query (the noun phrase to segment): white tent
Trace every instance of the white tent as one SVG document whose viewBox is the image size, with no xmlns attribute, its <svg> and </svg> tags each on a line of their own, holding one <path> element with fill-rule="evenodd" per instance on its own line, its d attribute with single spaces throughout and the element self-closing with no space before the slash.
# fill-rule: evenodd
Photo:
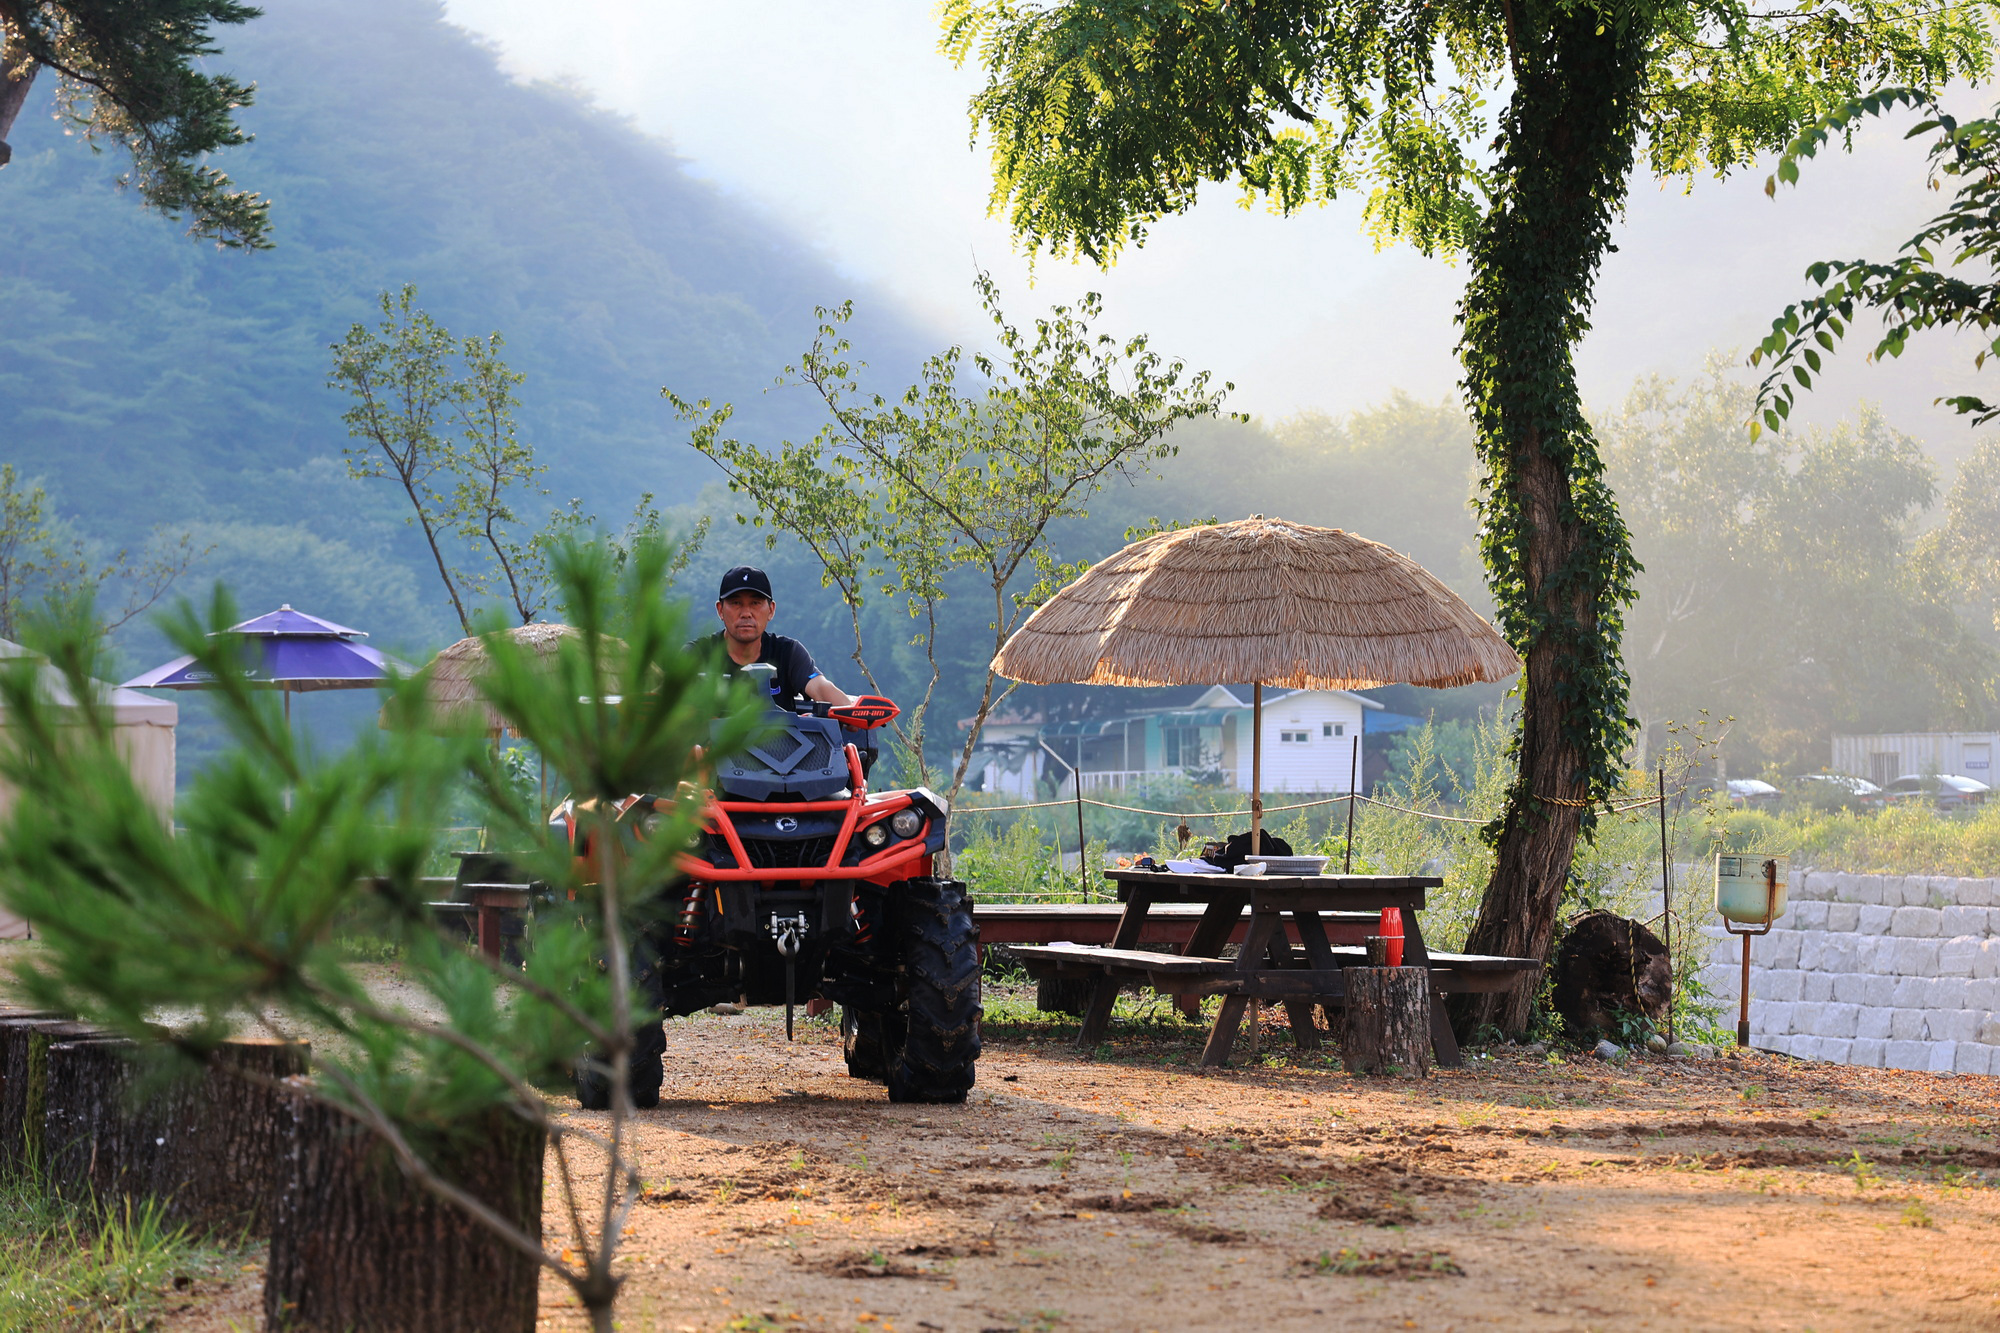
<svg viewBox="0 0 2000 1333">
<path fill-rule="evenodd" d="M 179 705 L 104 682 L 97 682 L 100 700 L 111 706 L 118 748 L 124 754 L 141 789 L 153 800 L 163 818 L 171 819 L 175 795 L 175 734 Z M 43 667 L 43 677 L 49 697 L 62 706 L 73 706 L 73 699 L 62 676 L 52 667 Z M 29 923 L 0 907 L 0 939 L 29 938 Z M 13 806 L 14 792 L 0 782 L 0 818 L 6 817 Z M 0 638 L 0 658 L 27 656 L 27 649 Z M 4 709 L 0 709 L 0 734 L 9 725 Z"/>
</svg>

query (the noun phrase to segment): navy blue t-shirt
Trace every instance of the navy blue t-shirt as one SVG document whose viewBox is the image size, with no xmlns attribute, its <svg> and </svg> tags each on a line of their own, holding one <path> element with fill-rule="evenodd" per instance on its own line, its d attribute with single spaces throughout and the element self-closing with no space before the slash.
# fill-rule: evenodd
<svg viewBox="0 0 2000 1333">
<path fill-rule="evenodd" d="M 756 661 L 769 664 L 776 668 L 770 682 L 773 702 L 787 707 L 806 697 L 803 692 L 809 681 L 820 674 L 805 646 L 795 639 L 766 631 Z M 722 651 L 726 674 L 734 676 L 741 670 L 728 655 L 723 633 L 719 632 L 689 645 L 692 650 L 706 651 L 719 646 Z"/>
</svg>

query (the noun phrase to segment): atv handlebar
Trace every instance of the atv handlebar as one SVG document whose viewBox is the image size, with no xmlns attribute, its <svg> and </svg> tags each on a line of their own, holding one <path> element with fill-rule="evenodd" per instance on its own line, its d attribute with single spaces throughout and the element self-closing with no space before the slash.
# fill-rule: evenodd
<svg viewBox="0 0 2000 1333">
<path fill-rule="evenodd" d="M 901 709 L 887 697 L 865 695 L 856 697 L 852 703 L 843 705 L 814 704 L 814 715 L 834 718 L 848 729 L 871 730 L 883 726 L 899 715 Z"/>
</svg>

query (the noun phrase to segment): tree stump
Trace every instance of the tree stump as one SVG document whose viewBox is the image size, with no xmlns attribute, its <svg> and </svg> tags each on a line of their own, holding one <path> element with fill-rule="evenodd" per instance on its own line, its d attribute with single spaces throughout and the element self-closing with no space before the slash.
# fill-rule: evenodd
<svg viewBox="0 0 2000 1333">
<path fill-rule="evenodd" d="M 202 1231 L 268 1234 L 277 1184 L 285 1078 L 305 1072 L 310 1054 L 306 1044 L 258 1040 L 224 1042 L 201 1067 L 174 1067 L 174 1053 L 120 1039 L 58 1042 L 48 1047 L 42 1145 L 52 1189 L 78 1201 L 158 1200 L 163 1220 Z"/>
<path fill-rule="evenodd" d="M 313 1097 L 295 1079 L 283 1105 L 284 1151 L 264 1295 L 267 1328 L 332 1333 L 528 1333 L 535 1328 L 540 1267 L 463 1212 L 402 1175 L 389 1149 L 373 1132 Z M 496 1109 L 452 1128 L 454 1137 L 424 1154 L 439 1173 L 481 1199 L 531 1236 L 541 1236 L 544 1132 L 508 1111 Z"/>
<path fill-rule="evenodd" d="M 1427 967 L 1376 968 L 1348 967 L 1342 970 L 1345 997 L 1341 1058 L 1348 1073 L 1386 1073 L 1426 1077 L 1432 1066 L 1430 977 Z"/>
<path fill-rule="evenodd" d="M 44 1161 L 42 1138 L 46 1103 L 46 1054 L 50 1045 L 98 1034 L 98 1030 L 89 1025 L 63 1019 L 21 1018 L 0 1020 L 0 1171 L 16 1172 L 31 1164 L 38 1166 Z"/>
<path fill-rule="evenodd" d="M 1049 975 L 1037 980 L 1037 1011 L 1044 1013 L 1057 1013 L 1081 1018 L 1087 1010 L 1091 994 L 1091 979 L 1080 977 L 1060 977 Z"/>
<path fill-rule="evenodd" d="M 222 1232 L 244 1230 L 255 1236 L 271 1235 L 285 1151 L 290 1093 L 284 1081 L 309 1071 L 310 1044 L 258 1038 L 227 1041 L 210 1053 L 198 1076 L 178 1085 L 153 1188 L 167 1204 L 166 1219 L 198 1229 Z"/>
<path fill-rule="evenodd" d="M 85 1204 L 98 1199 L 108 1205 L 122 1199 L 143 1200 L 150 1197 L 166 1121 L 157 1103 L 136 1103 L 133 1061 L 139 1046 L 130 1040 L 107 1039 L 55 1042 L 46 1049 L 41 1147 L 50 1189 L 62 1197 Z"/>
<path fill-rule="evenodd" d="M 1619 1017 L 1642 1017 L 1663 1030 L 1672 992 L 1672 962 L 1665 944 L 1643 924 L 1605 911 L 1591 911 L 1569 923 L 1556 956 L 1552 1005 L 1563 1019 L 1566 1035 L 1575 1040 L 1602 1037 L 1621 1039 Z"/>
</svg>

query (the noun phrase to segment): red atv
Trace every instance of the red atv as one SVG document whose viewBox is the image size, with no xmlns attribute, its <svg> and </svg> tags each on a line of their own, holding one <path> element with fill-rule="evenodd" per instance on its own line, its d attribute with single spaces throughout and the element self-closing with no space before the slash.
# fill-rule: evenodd
<svg viewBox="0 0 2000 1333">
<path fill-rule="evenodd" d="M 947 802 L 927 789 L 870 793 L 866 780 L 877 754 L 875 731 L 898 714 L 890 700 L 866 696 L 851 705 L 802 704 L 794 711 L 773 708 L 781 733 L 719 764 L 702 836 L 679 863 L 684 876 L 658 889 L 653 920 L 635 947 L 633 974 L 653 1013 L 642 1023 L 631 1065 L 631 1092 L 636 1106 L 656 1106 L 663 1077 L 664 1016 L 682 1016 L 721 1002 L 785 1005 L 789 1037 L 794 1005 L 816 999 L 841 1005 L 845 1058 L 851 1076 L 885 1082 L 892 1102 L 961 1103 L 974 1082 L 982 1013 L 978 939 L 965 884 L 932 876 L 933 857 L 946 847 Z M 611 1089 L 599 1063 L 584 1061 L 577 1068 L 577 1095 L 587 1109 L 608 1107 Z M 621 805 L 620 820 L 642 837 L 661 797 L 637 796 Z M 567 801 L 551 818 L 551 831 L 584 858 L 593 849 L 577 845 L 574 811 Z"/>
</svg>

